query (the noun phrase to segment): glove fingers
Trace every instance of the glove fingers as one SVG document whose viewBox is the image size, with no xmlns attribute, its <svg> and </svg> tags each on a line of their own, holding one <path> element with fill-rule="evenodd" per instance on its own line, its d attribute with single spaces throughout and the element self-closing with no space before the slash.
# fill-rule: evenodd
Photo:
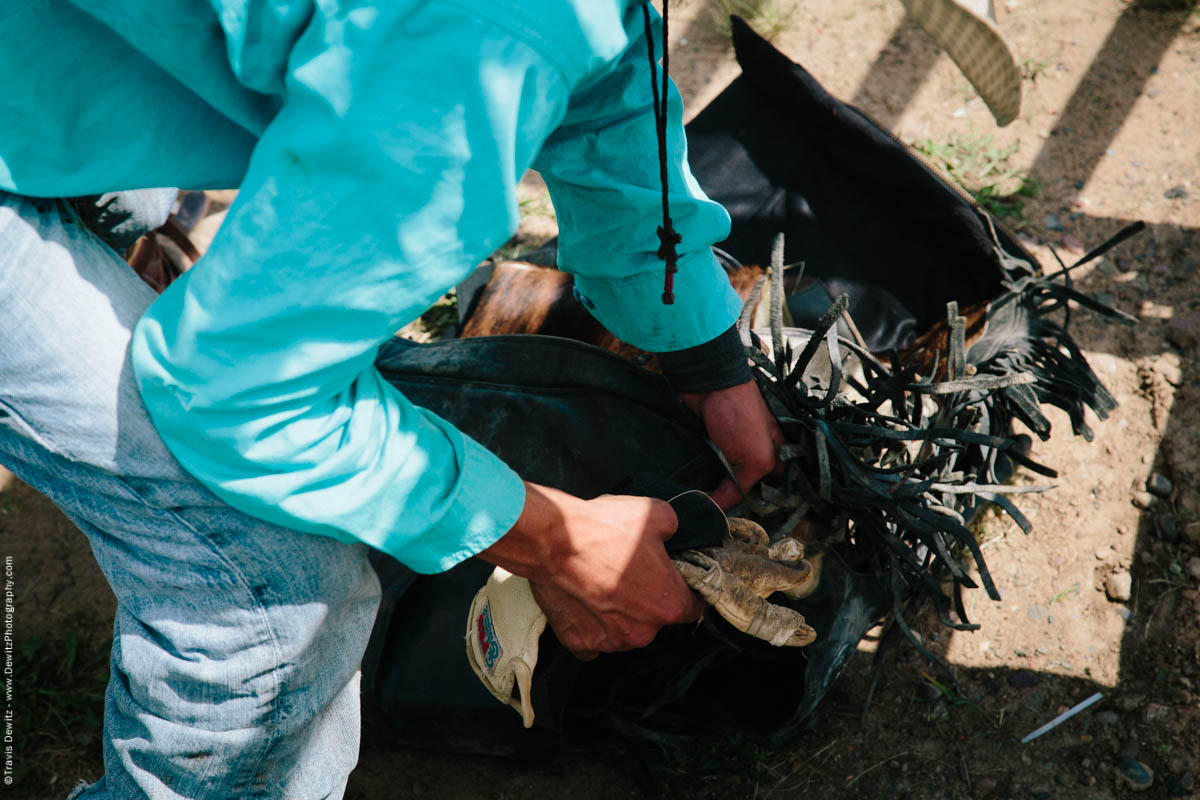
<svg viewBox="0 0 1200 800">
<path fill-rule="evenodd" d="M 796 589 L 810 580 L 812 576 L 812 568 L 809 562 L 802 560 L 793 565 L 778 562 L 762 556 L 750 554 L 728 548 L 714 548 L 708 552 L 722 569 L 740 581 L 759 597 L 766 597 L 777 591 Z"/>
<path fill-rule="evenodd" d="M 674 559 L 676 567 L 690 587 L 698 593 L 728 622 L 739 630 L 777 646 L 804 646 L 815 640 L 817 634 L 805 621 L 802 615 L 790 608 L 773 604 L 755 592 L 735 574 L 726 570 L 719 559 L 697 551 L 687 551 Z M 787 569 L 791 568 L 758 558 L 759 562 Z M 754 558 L 744 553 L 733 551 L 725 555 Z M 804 575 L 811 575 L 811 569 Z"/>
<path fill-rule="evenodd" d="M 673 559 L 674 564 L 689 587 L 696 592 L 711 606 L 722 592 L 725 574 L 716 561 L 698 551 L 690 550 L 680 554 Z"/>
<path fill-rule="evenodd" d="M 800 613 L 790 608 L 771 603 L 738 580 L 726 579 L 725 588 L 713 606 L 730 624 L 748 634 L 777 646 L 804 646 L 815 640 L 816 634 Z"/>
<path fill-rule="evenodd" d="M 513 662 L 513 671 L 515 675 L 517 688 L 519 692 L 519 698 L 513 698 L 508 701 L 510 705 L 521 713 L 524 728 L 531 728 L 534 720 L 534 712 L 531 700 L 532 676 L 532 668 L 523 660 Z"/>
</svg>

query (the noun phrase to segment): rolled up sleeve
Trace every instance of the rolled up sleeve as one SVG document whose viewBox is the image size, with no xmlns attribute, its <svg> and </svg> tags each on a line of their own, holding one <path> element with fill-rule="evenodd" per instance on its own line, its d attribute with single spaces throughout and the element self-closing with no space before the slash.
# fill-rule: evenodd
<svg viewBox="0 0 1200 800">
<path fill-rule="evenodd" d="M 657 227 L 662 224 L 661 187 L 647 49 L 640 3 L 631 3 L 623 19 L 629 44 L 613 67 L 575 90 L 563 122 L 544 145 L 535 167 L 542 173 L 554 203 L 560 228 L 558 267 L 575 275 L 576 290 L 591 313 L 616 337 L 651 352 L 675 351 L 700 345 L 721 335 L 737 318 L 742 304 L 712 253 L 711 246 L 728 235 L 730 222 L 726 210 L 706 197 L 686 165 L 686 144 L 682 123 L 682 101 L 673 84 L 668 83 L 667 126 L 669 206 L 674 228 L 682 237 L 672 306 L 663 304 L 664 263 L 658 256 Z M 662 37 L 658 16 L 653 14 L 655 37 Z"/>
</svg>

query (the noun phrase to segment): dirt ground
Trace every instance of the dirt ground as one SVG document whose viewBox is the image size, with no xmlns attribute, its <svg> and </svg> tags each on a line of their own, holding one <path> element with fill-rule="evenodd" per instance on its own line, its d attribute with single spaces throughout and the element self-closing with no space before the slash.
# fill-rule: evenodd
<svg viewBox="0 0 1200 800">
<path fill-rule="evenodd" d="M 728 798 L 1123 798 L 1135 793 L 1124 777 L 1135 760 L 1155 774 L 1145 798 L 1200 796 L 1200 395 L 1195 378 L 1200 365 L 1200 181 L 1200 12 L 1140 7 L 1116 0 L 1000 0 L 997 19 L 1026 73 L 1022 114 L 1000 130 L 955 67 L 906 17 L 899 2 L 804 0 L 776 5 L 794 9 L 775 45 L 815 74 L 832 93 L 857 105 L 977 189 L 993 183 L 1000 194 L 1013 194 L 1006 220 L 1046 265 L 1086 251 L 1132 220 L 1145 220 L 1148 231 L 1078 273 L 1079 289 L 1105 295 L 1141 320 L 1136 329 L 1103 325 L 1077 314 L 1073 334 L 1121 406 L 1104 422 L 1093 422 L 1095 441 L 1073 437 L 1064 415 L 1051 413 L 1055 436 L 1032 455 L 1061 473 L 1053 492 L 1024 496 L 1019 505 L 1036 527 L 1028 536 L 1004 518 L 990 517 L 983 528 L 984 551 L 1004 597 L 998 604 L 976 591 L 967 606 L 980 631 L 951 634 L 933 622 L 923 626 L 924 641 L 954 665 L 959 690 L 909 651 L 891 653 L 871 713 L 860 723 L 872 646 L 866 642 L 807 730 L 780 746 L 735 737 L 668 758 L 654 775 L 628 753 L 574 754 L 536 765 L 365 746 L 346 797 L 502 798 L 675 796 Z M 113 601 L 82 537 L 47 501 L 17 482 L 0 490 L 0 534 L 17 583 L 18 684 L 36 721 L 9 797 L 63 797 L 75 782 L 101 774 L 97 730 Z M 672 73 L 694 113 L 738 74 L 728 47 L 707 20 L 709 2 L 673 6 Z M 1097 691 L 1101 703 L 1028 745 L 1020 737 Z M 525 233 L 533 240 L 553 228 L 544 204 L 531 189 Z M 1156 472 L 1174 484 L 1165 498 L 1145 495 L 1146 482 Z"/>
</svg>

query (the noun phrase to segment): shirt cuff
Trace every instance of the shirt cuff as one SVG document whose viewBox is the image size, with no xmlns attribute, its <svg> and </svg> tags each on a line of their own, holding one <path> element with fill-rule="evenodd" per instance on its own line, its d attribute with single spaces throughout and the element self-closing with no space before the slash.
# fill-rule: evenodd
<svg viewBox="0 0 1200 800">
<path fill-rule="evenodd" d="M 739 385 L 753 379 L 744 347 L 735 324 L 717 337 L 703 344 L 682 350 L 657 354 L 663 372 L 676 393 L 704 393 Z"/>
<path fill-rule="evenodd" d="M 439 520 L 424 535 L 426 546 L 417 546 L 395 555 L 408 567 L 419 573 L 431 574 L 445 571 L 494 544 L 515 525 L 523 510 L 525 502 L 525 487 L 521 478 L 505 463 L 477 442 L 464 434 L 463 462 L 460 472 L 460 482 L 453 501 Z M 450 547 L 446 543 L 458 543 Z"/>
<path fill-rule="evenodd" d="M 680 261 L 674 284 L 675 303 L 666 306 L 662 301 L 664 270 L 661 260 L 653 259 L 654 268 L 622 279 L 575 273 L 576 292 L 580 300 L 608 331 L 621 340 L 649 352 L 677 351 L 706 343 L 718 336 L 737 320 L 742 308 L 742 302 L 710 250 L 706 249 Z"/>
</svg>

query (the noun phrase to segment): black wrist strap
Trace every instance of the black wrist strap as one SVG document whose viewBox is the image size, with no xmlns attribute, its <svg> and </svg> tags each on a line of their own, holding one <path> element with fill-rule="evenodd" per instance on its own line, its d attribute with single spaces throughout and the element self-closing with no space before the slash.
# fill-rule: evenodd
<svg viewBox="0 0 1200 800">
<path fill-rule="evenodd" d="M 702 393 L 730 387 L 752 380 L 744 348 L 735 325 L 711 341 L 688 349 L 657 354 L 664 374 L 677 393 Z"/>
</svg>

